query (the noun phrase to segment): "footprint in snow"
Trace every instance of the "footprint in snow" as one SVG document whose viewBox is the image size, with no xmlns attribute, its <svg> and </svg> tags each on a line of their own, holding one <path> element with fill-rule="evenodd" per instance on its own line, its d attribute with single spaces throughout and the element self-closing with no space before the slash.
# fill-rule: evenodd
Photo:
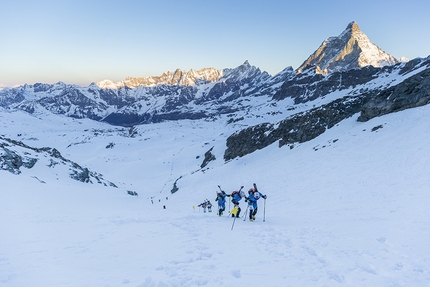
<svg viewBox="0 0 430 287">
<path fill-rule="evenodd" d="M 240 270 L 232 270 L 231 273 L 233 277 L 237 278 L 241 278 L 241 274 Z"/>
<path fill-rule="evenodd" d="M 377 238 L 377 242 L 378 241 L 381 243 L 385 243 L 386 242 L 386 238 L 384 237 L 379 237 L 381 238 Z"/>
</svg>

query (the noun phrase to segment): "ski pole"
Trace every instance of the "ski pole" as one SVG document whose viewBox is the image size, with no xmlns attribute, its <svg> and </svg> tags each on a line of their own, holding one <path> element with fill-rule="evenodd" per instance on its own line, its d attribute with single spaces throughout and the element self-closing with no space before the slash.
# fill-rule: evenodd
<svg viewBox="0 0 430 287">
<path fill-rule="evenodd" d="M 235 223 L 236 217 L 237 216 L 234 216 L 234 218 L 231 229 L 232 231 Z"/>
<path fill-rule="evenodd" d="M 266 203 L 266 199 L 264 199 L 264 205 L 263 218 L 263 222 L 265 222 L 265 215 Z"/>
<path fill-rule="evenodd" d="M 248 205 L 243 216 L 244 218 L 243 222 L 244 221 L 246 221 L 246 217 L 249 206 L 250 205 Z"/>
</svg>

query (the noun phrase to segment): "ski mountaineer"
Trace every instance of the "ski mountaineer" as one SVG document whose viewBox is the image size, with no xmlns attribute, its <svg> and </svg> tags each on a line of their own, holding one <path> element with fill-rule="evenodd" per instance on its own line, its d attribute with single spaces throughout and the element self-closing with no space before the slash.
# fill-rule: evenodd
<svg viewBox="0 0 430 287">
<path fill-rule="evenodd" d="M 203 203 L 199 204 L 198 207 L 202 207 L 203 208 L 203 212 L 206 213 L 206 209 L 208 206 L 208 200 L 206 199 Z"/>
<path fill-rule="evenodd" d="M 252 188 L 249 189 L 247 198 L 245 198 L 245 201 L 248 202 L 249 214 L 249 219 L 250 221 L 254 221 L 257 213 L 258 207 L 257 202 L 260 198 L 261 197 L 265 199 L 268 197 L 259 192 L 255 183 L 254 183 Z"/>
<path fill-rule="evenodd" d="M 218 202 L 218 215 L 221 216 L 225 210 L 226 196 L 230 196 L 231 195 L 227 195 L 222 189 L 221 191 L 221 188 L 218 184 L 220 191 L 217 192 L 217 196 L 215 200 L 216 201 Z"/>
<path fill-rule="evenodd" d="M 232 217 L 234 217 L 238 218 L 240 215 L 241 207 L 240 209 L 239 202 L 242 198 L 243 197 L 245 197 L 245 193 L 242 190 L 244 186 L 241 186 L 240 190 L 238 191 L 233 191 L 230 197 L 232 197 L 231 201 L 234 205 L 234 207 L 231 211 Z"/>
<path fill-rule="evenodd" d="M 208 212 L 212 212 L 212 203 L 208 200 L 207 199 L 207 204 Z"/>
</svg>

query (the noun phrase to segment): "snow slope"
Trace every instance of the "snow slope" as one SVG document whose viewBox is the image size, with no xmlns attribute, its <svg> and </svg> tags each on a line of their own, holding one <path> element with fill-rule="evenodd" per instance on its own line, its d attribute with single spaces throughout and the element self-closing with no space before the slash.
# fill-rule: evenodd
<svg viewBox="0 0 430 287">
<path fill-rule="evenodd" d="M 23 169 L 21 176 L 0 171 L 0 286 L 227 286 L 430 286 L 430 214 L 428 210 L 430 178 L 429 120 L 430 105 L 359 123 L 356 116 L 342 122 L 314 140 L 288 148 L 278 148 L 276 144 L 247 156 L 224 163 L 222 159 L 226 138 L 236 127 L 218 122 L 186 121 L 139 126 L 134 137 L 129 137 L 129 130 L 94 122 L 50 115 L 41 115 L 37 118 L 20 112 L 11 113 L 0 111 L 1 134 L 37 147 L 49 146 L 57 148 L 64 156 L 102 174 L 104 178 L 117 184 L 119 188 L 80 183 L 71 179 L 60 179 L 45 166 Z M 246 190 L 255 182 L 268 198 L 260 201 L 256 222 L 236 220 L 232 231 L 233 218 L 203 212 L 196 206 L 207 198 L 213 202 L 219 184 L 228 193 L 244 185 Z M 203 170 L 199 170 L 204 153 L 213 146 L 216 159 Z M 171 188 L 176 179 L 179 191 L 170 195 Z M 126 190 L 133 190 L 139 193 L 138 197 L 127 195 Z M 105 148 L 110 143 L 114 143 L 113 148 Z"/>
</svg>

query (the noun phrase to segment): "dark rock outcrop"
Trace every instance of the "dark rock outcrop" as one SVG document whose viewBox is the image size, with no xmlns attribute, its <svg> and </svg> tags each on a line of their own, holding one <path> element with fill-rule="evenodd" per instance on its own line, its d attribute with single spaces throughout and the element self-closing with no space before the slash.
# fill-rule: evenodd
<svg viewBox="0 0 430 287">
<path fill-rule="evenodd" d="M 63 157 L 57 149 L 48 147 L 37 148 L 29 146 L 20 141 L 15 140 L 3 137 L 0 136 L 0 170 L 8 171 L 14 174 L 21 174 L 21 166 L 30 169 L 34 167 L 39 161 L 40 163 L 43 158 L 48 168 L 54 168 L 59 164 L 69 166 L 69 177 L 78 181 L 86 183 L 94 183 L 94 182 L 108 186 L 117 187 L 115 184 L 104 179 L 101 174 L 91 171 L 87 168 L 83 167 L 76 163 Z"/>
<path fill-rule="evenodd" d="M 212 152 L 212 151 L 214 147 L 213 147 L 207 151 L 204 156 L 205 156 L 205 157 L 201 165 L 199 166 L 202 168 L 203 168 L 211 161 L 216 160 L 215 154 L 214 156 Z"/>
<path fill-rule="evenodd" d="M 387 67 L 377 69 L 371 66 L 360 69 L 354 69 L 346 71 L 332 73 L 328 75 L 319 74 L 309 70 L 294 77 L 286 81 L 276 93 L 274 94 L 273 99 L 278 101 L 289 97 L 293 99 L 295 104 L 305 103 L 325 96 L 335 91 L 340 91 L 358 86 L 366 83 L 378 77 L 381 74 L 393 68 Z"/>
<path fill-rule="evenodd" d="M 263 148 L 279 140 L 279 147 L 289 144 L 300 143 L 308 141 L 315 138 L 344 119 L 348 118 L 359 112 L 363 104 L 367 100 L 367 96 L 360 96 L 358 97 L 345 97 L 332 102 L 326 105 L 304 112 L 295 115 L 276 124 L 266 123 L 247 128 L 236 133 L 227 138 L 227 148 L 224 154 L 224 159 L 228 160 L 246 155 Z"/>
<path fill-rule="evenodd" d="M 367 121 L 370 119 L 390 113 L 421 106 L 426 105 L 430 103 L 430 68 L 428 68 L 407 79 L 401 83 L 390 88 L 377 92 L 375 92 L 363 106 L 358 121 Z"/>
<path fill-rule="evenodd" d="M 8 171 L 14 174 L 19 174 L 21 173 L 20 169 L 22 166 L 26 168 L 31 168 L 36 164 L 37 160 L 36 158 L 32 158 L 27 156 L 22 156 L 11 150 L 6 147 L 7 145 L 3 143 L 0 143 L 0 148 L 2 151 L 0 154 L 0 169 Z"/>
</svg>

